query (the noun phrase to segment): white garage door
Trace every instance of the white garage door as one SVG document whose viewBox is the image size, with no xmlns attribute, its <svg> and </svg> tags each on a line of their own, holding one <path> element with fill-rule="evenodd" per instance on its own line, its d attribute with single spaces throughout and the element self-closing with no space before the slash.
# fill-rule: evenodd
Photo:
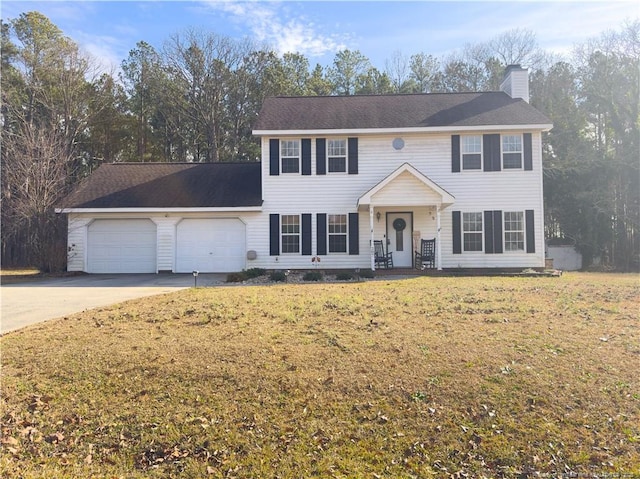
<svg viewBox="0 0 640 479">
<path fill-rule="evenodd" d="M 245 224 L 238 219 L 184 219 L 177 225 L 176 272 L 183 273 L 196 270 L 202 272 L 238 272 L 245 268 L 246 241 L 245 236 Z"/>
<path fill-rule="evenodd" d="M 90 224 L 88 228 L 88 237 L 87 272 L 92 273 L 156 273 L 156 225 L 149 219 L 125 219 L 111 220 L 99 219 Z"/>
</svg>

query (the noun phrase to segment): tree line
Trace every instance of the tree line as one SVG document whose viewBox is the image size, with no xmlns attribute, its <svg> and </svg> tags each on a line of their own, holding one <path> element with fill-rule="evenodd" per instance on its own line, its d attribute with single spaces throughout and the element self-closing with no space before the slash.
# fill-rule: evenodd
<svg viewBox="0 0 640 479">
<path fill-rule="evenodd" d="M 533 31 L 514 29 L 483 43 L 467 44 L 453 54 L 439 58 L 424 52 L 407 55 L 396 51 L 379 70 L 360 50 L 339 50 L 329 66 L 313 65 L 302 53 L 278 53 L 250 41 L 234 39 L 203 30 L 188 30 L 169 36 L 160 50 L 141 40 L 121 63 L 119 72 L 106 73 L 49 19 L 38 12 L 29 12 L 2 22 L 1 83 L 2 265 L 35 265 L 46 271 L 65 267 L 65 222 L 53 213 L 55 205 L 71 188 L 103 162 L 186 162 L 259 161 L 260 145 L 250 132 L 265 97 L 277 95 L 349 95 L 402 93 L 426 93 L 498 90 L 506 65 L 519 64 L 529 67 L 531 75 L 531 104 L 549 116 L 555 126 L 543 139 L 546 238 L 574 243 L 588 265 L 597 258 L 603 266 L 624 270 L 640 268 L 638 229 L 640 225 L 640 20 L 632 21 L 577 46 L 567 59 L 540 50 Z"/>
</svg>

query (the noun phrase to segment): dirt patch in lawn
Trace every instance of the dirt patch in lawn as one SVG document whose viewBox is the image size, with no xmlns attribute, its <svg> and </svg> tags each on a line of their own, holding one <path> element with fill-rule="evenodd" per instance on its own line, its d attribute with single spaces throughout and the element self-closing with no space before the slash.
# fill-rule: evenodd
<svg viewBox="0 0 640 479">
<path fill-rule="evenodd" d="M 449 477 L 505 477 L 536 473 L 593 475 L 607 473 L 640 474 L 640 340 L 638 317 L 640 294 L 637 275 L 566 274 L 560 278 L 420 278 L 362 283 L 281 285 L 198 289 L 134 301 L 77 315 L 2 337 L 2 452 L 0 470 L 1 477 Z"/>
</svg>

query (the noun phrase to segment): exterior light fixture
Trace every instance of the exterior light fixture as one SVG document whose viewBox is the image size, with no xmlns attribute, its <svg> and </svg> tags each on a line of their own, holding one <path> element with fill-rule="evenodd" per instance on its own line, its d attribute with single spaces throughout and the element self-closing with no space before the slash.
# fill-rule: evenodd
<svg viewBox="0 0 640 479">
<path fill-rule="evenodd" d="M 380 222 L 381 214 L 378 210 L 378 212 L 376 214 L 377 221 Z"/>
</svg>

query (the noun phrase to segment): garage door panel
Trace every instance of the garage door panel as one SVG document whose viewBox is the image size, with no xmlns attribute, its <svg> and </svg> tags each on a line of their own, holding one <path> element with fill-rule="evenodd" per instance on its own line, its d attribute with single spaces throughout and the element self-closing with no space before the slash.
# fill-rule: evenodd
<svg viewBox="0 0 640 479">
<path fill-rule="evenodd" d="M 246 244 L 244 223 L 238 219 L 184 219 L 177 225 L 176 272 L 189 272 L 196 270 L 203 272 L 233 272 L 242 270 L 245 266 L 245 258 Z"/>
<path fill-rule="evenodd" d="M 149 219 L 128 219 L 112 220 L 98 219 L 88 226 L 88 238 L 87 271 L 91 273 L 156 273 L 156 225 Z"/>
</svg>

